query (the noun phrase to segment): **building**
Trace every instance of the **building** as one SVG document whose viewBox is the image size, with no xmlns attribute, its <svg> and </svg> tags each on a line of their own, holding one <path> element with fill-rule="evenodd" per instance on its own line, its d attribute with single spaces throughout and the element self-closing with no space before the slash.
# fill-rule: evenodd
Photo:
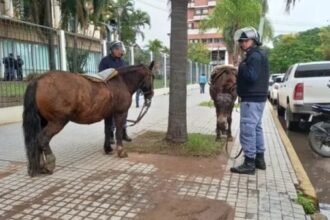
<svg viewBox="0 0 330 220">
<path fill-rule="evenodd" d="M 202 43 L 206 44 L 210 52 L 211 65 L 228 64 L 228 53 L 226 47 L 224 43 L 222 33 L 221 35 L 217 29 L 209 29 L 203 32 L 201 31 L 200 26 L 200 22 L 212 13 L 216 5 L 217 0 L 190 0 L 188 4 L 188 41 L 191 43 Z"/>
<path fill-rule="evenodd" d="M 23 70 L 23 75 L 25 78 L 28 74 L 41 73 L 48 71 L 51 67 L 64 70 L 63 65 L 68 70 L 73 69 L 73 53 L 77 53 L 78 59 L 79 60 L 77 69 L 81 72 L 94 73 L 98 71 L 98 65 L 105 50 L 105 45 L 100 36 L 100 31 L 94 31 L 95 26 L 91 25 L 85 30 L 79 30 L 77 35 L 67 31 L 60 30 L 61 15 L 60 6 L 57 0 L 51 0 L 52 22 L 52 28 L 47 27 L 35 24 L 30 22 L 26 15 L 27 11 L 23 0 L 0 0 L 0 80 L 4 75 L 5 67 L 2 61 L 6 57 L 12 54 L 16 57 L 19 55 L 24 61 Z M 77 50 L 73 50 L 75 40 L 77 43 Z"/>
</svg>

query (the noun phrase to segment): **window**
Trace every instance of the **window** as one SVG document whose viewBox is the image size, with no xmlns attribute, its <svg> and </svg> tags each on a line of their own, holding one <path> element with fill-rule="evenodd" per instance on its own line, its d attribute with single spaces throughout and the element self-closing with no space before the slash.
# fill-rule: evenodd
<svg viewBox="0 0 330 220">
<path fill-rule="evenodd" d="M 188 23 L 188 29 L 192 29 L 192 23 Z"/>
<path fill-rule="evenodd" d="M 208 41 L 208 43 L 213 43 L 213 39 L 211 38 L 209 38 Z"/>
<path fill-rule="evenodd" d="M 287 71 L 285 74 L 284 79 L 283 77 L 283 82 L 287 81 L 289 77 L 291 71 L 293 67 L 292 65 Z"/>
<path fill-rule="evenodd" d="M 295 78 L 299 78 L 314 77 L 329 77 L 330 75 L 330 64 L 328 63 L 325 63 L 321 64 L 314 64 L 298 66 L 296 71 L 295 74 Z"/>
<path fill-rule="evenodd" d="M 195 11 L 195 15 L 201 15 L 202 14 L 202 10 L 200 9 L 196 9 Z"/>
<path fill-rule="evenodd" d="M 207 9 L 203 9 L 202 12 L 203 15 L 207 15 L 208 13 L 208 9 L 206 8 Z"/>
<path fill-rule="evenodd" d="M 202 39 L 202 43 L 207 43 L 207 39 Z"/>
</svg>

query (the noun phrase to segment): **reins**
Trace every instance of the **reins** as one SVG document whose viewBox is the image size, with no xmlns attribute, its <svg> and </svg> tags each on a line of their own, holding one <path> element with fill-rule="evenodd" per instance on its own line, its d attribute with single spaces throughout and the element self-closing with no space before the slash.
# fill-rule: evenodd
<svg viewBox="0 0 330 220">
<path fill-rule="evenodd" d="M 127 119 L 127 123 L 128 122 L 132 123 L 129 125 L 127 125 L 127 127 L 131 127 L 134 126 L 141 121 L 144 116 L 145 116 L 148 111 L 150 107 L 150 101 L 145 101 L 145 102 L 136 120 L 133 120 Z"/>
<path fill-rule="evenodd" d="M 226 139 L 225 150 L 227 155 L 229 159 L 236 159 L 242 154 L 243 150 L 242 146 L 239 152 L 236 156 L 232 157 L 231 157 L 228 149 L 229 143 L 228 137 L 228 133 L 227 131 Z"/>
</svg>

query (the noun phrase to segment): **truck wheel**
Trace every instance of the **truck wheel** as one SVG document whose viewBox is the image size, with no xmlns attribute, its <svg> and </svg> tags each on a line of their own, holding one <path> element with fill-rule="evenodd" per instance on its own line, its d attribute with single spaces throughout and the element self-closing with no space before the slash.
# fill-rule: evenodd
<svg viewBox="0 0 330 220">
<path fill-rule="evenodd" d="M 297 130 L 299 123 L 300 122 L 294 121 L 293 120 L 293 116 L 291 111 L 289 107 L 288 105 L 288 107 L 285 111 L 285 122 L 287 130 L 293 131 Z"/>
</svg>

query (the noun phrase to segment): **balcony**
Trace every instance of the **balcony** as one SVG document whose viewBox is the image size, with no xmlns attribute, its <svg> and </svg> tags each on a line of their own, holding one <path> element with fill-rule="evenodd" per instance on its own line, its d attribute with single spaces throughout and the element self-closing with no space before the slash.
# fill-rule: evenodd
<svg viewBox="0 0 330 220">
<path fill-rule="evenodd" d="M 208 6 L 214 7 L 215 5 L 216 7 L 216 2 L 218 1 L 215 0 L 209 0 L 208 2 Z"/>
</svg>

